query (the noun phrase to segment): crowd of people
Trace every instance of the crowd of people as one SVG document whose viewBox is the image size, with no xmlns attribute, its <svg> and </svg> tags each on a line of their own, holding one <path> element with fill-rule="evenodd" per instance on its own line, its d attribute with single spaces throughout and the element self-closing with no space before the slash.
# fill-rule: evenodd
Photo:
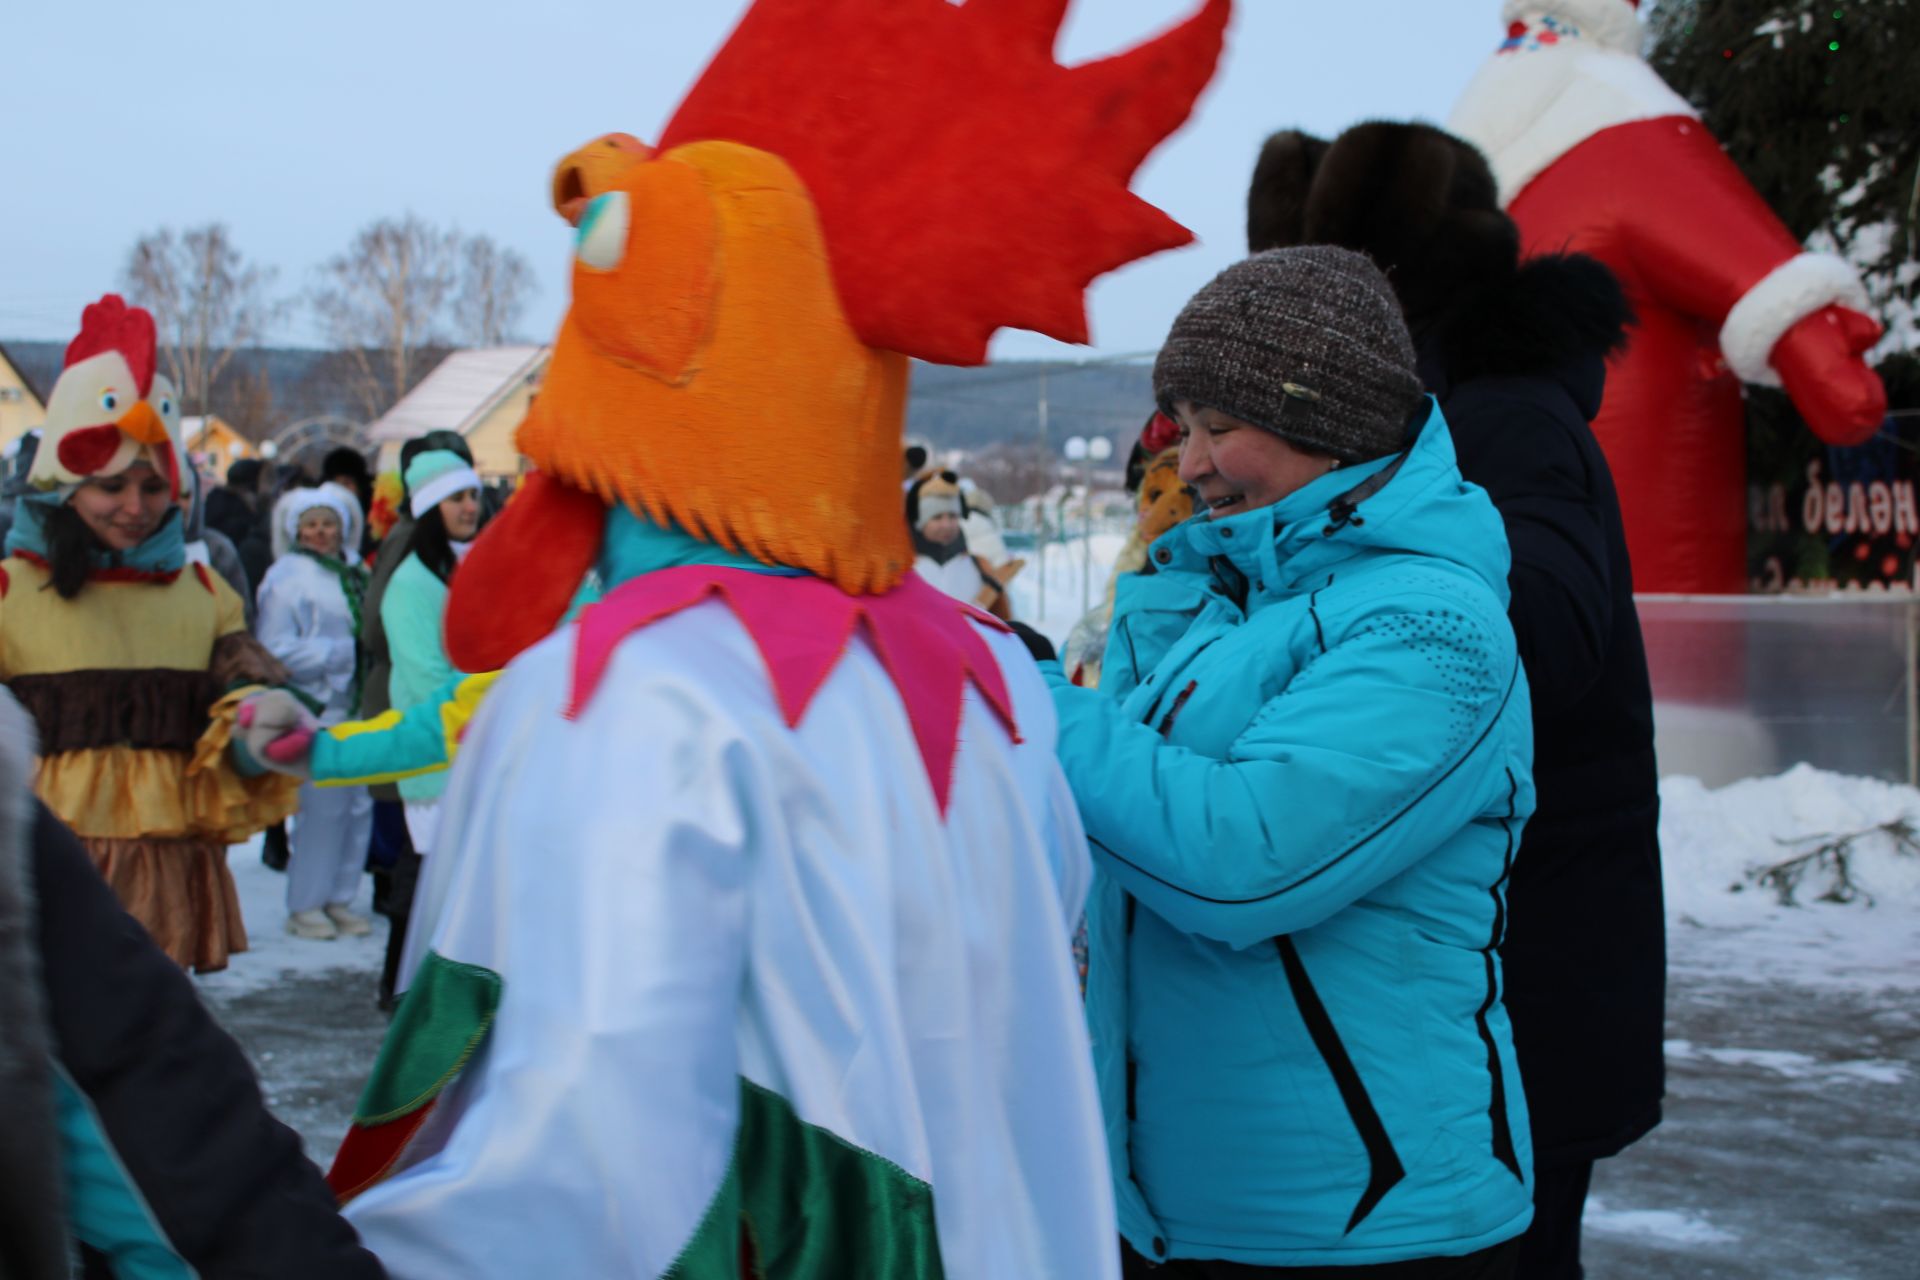
<svg viewBox="0 0 1920 1280">
<path fill-rule="evenodd" d="M 1107 595 L 1064 654 L 1015 619 L 988 495 L 921 455 L 895 490 L 898 432 L 862 431 L 907 344 L 819 349 L 820 381 L 756 436 L 729 392 L 632 429 L 633 398 L 681 393 L 624 347 L 630 312 L 592 313 L 624 280 L 626 175 L 669 167 L 613 136 L 553 184 L 589 270 L 520 444 L 538 469 L 498 518 L 461 437 L 437 432 L 401 450 L 399 520 L 376 538 L 366 459 L 342 450 L 310 477 L 243 461 L 206 492 L 186 461 L 150 318 L 111 295 L 88 308 L 36 443 L 21 451 L 0 584 L 0 677 L 23 711 L 0 769 L 0 988 L 23 1029 L 0 1092 L 16 1123 L 0 1184 L 45 1192 L 0 1204 L 6 1275 L 116 1274 L 1127 1277 L 1577 1278 L 1580 1214 L 1592 1168 L 1658 1122 L 1663 969 L 1650 701 L 1616 496 L 1588 425 L 1631 313 L 1606 269 L 1577 256 L 1526 263 L 1477 152 L 1425 126 L 1371 125 L 1329 147 L 1273 138 L 1255 177 L 1250 255 L 1204 286 L 1171 322 L 1129 474 L 1140 518 Z M 286 823 L 286 930 L 313 945 L 373 928 L 355 906 L 370 867 L 391 924 L 379 998 L 396 1016 L 330 1180 L 345 1221 L 183 979 L 247 949 L 227 849 Z M 820 237 L 798 180 L 741 143 L 711 142 L 676 161 L 755 213 L 702 235 Z M 839 307 L 835 289 L 803 271 L 745 306 Z M 677 483 L 669 456 L 694 440 L 709 471 Z M 728 378 L 721 337 L 698 378 Z"/>
</svg>

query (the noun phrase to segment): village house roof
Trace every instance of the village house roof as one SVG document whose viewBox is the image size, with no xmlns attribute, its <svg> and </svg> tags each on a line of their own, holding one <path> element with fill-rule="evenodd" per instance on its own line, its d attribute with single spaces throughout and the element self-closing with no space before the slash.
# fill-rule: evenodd
<svg viewBox="0 0 1920 1280">
<path fill-rule="evenodd" d="M 545 346 L 517 345 L 454 352 L 448 356 L 412 390 L 369 427 L 370 439 L 376 443 L 403 442 L 434 430 L 449 430 L 467 434 L 486 418 L 489 412 L 528 380 L 539 377 L 550 352 Z"/>
</svg>

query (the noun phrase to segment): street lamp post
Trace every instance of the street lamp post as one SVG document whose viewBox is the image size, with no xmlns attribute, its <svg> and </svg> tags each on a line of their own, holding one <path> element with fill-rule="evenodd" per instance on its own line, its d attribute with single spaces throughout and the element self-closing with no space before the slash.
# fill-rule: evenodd
<svg viewBox="0 0 1920 1280">
<path fill-rule="evenodd" d="M 1046 617 L 1047 552 L 1050 537 L 1043 494 L 1037 506 L 1039 517 L 1038 544 L 1038 608 L 1040 617 Z M 1039 456 L 1044 461 L 1049 455 L 1048 441 L 1049 407 L 1047 370 L 1043 364 L 1039 373 L 1036 411 L 1039 441 Z"/>
<path fill-rule="evenodd" d="M 1107 460 L 1111 455 L 1111 441 L 1102 435 L 1090 439 L 1076 435 L 1065 441 L 1065 454 L 1068 460 L 1082 464 L 1083 540 L 1083 591 L 1082 614 L 1091 609 L 1091 545 L 1092 527 L 1091 474 L 1093 464 Z"/>
</svg>

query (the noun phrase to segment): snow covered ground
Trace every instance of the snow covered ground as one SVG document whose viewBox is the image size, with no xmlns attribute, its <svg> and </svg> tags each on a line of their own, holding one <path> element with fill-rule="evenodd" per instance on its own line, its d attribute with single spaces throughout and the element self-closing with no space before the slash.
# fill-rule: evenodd
<svg viewBox="0 0 1920 1280">
<path fill-rule="evenodd" d="M 295 938 L 285 931 L 286 878 L 260 862 L 260 837 L 229 849 L 229 867 L 235 879 L 248 932 L 249 951 L 233 958 L 228 969 L 198 978 L 203 993 L 231 997 L 279 985 L 301 976 L 371 972 L 377 976 L 385 953 L 385 921 L 371 914 L 371 877 L 365 878 L 353 909 L 372 918 L 375 928 L 370 936 L 320 941 Z"/>
<path fill-rule="evenodd" d="M 1710 1280 L 1800 1276 L 1876 1280 L 1911 1280 L 1920 1200 L 1920 1006 L 1920 855 L 1878 828 L 1887 823 L 1920 823 L 1920 790 L 1802 768 L 1709 791 L 1692 778 L 1663 779 L 1661 831 L 1669 943 L 1668 1095 L 1662 1127 L 1620 1156 L 1598 1165 L 1586 1215 L 1588 1273 L 1597 1280 L 1649 1276 Z M 1860 894 L 1848 903 L 1818 900 L 1837 883 L 1833 866 L 1811 865 L 1788 906 L 1755 873 L 1863 830 L 1850 849 L 1847 869 Z"/>
<path fill-rule="evenodd" d="M 1015 617 L 1048 637 L 1058 648 L 1064 646 L 1067 635 L 1084 614 L 1083 598 L 1095 605 L 1102 603 L 1114 562 L 1126 541 L 1124 533 L 1095 533 L 1091 539 L 1077 538 L 1048 546 L 1043 557 L 1039 550 L 1022 552 L 1028 563 L 1010 587 Z"/>
<path fill-rule="evenodd" d="M 353 1104 L 377 1052 L 387 1022 L 376 1006 L 376 990 L 385 952 L 387 921 L 375 915 L 370 936 L 320 941 L 297 939 L 285 932 L 285 878 L 259 861 L 259 838 L 229 850 L 229 863 L 238 887 L 251 949 L 232 957 L 228 969 L 196 979 L 204 999 L 246 1049 L 258 1070 L 269 1107 L 304 1138 L 309 1156 L 325 1169 L 346 1131 Z M 370 914 L 371 878 L 353 908 Z"/>
<path fill-rule="evenodd" d="M 1588 1274 L 1596 1280 L 1768 1280 L 1782 1275 L 1867 1280 L 1912 1280 L 1920 1197 L 1920 892 L 1920 856 L 1877 828 L 1900 821 L 1920 826 L 1920 790 L 1802 768 L 1712 791 L 1682 777 L 1664 780 L 1662 824 L 1670 946 L 1669 1091 L 1665 1124 L 1633 1149 L 1599 1166 L 1587 1212 Z M 254 1057 L 273 1109 L 304 1135 L 311 1155 L 324 1167 L 338 1143 L 386 1025 L 373 1003 L 386 923 L 367 938 L 308 943 L 284 934 L 284 878 L 259 863 L 257 841 L 230 854 L 254 948 L 198 983 L 206 1000 Z M 1861 894 L 1848 904 L 1818 900 L 1835 883 L 1832 867 L 1811 867 L 1789 907 L 1752 874 L 1840 835 L 1864 831 L 1849 851 L 1849 874 Z"/>
<path fill-rule="evenodd" d="M 1661 831 L 1672 970 L 1788 983 L 1820 989 L 1912 991 L 1920 987 L 1920 846 L 1905 844 L 1883 827 L 1898 823 L 1920 834 L 1920 790 L 1879 781 L 1833 774 L 1802 765 L 1774 778 L 1744 780 L 1711 792 L 1689 777 L 1663 779 Z M 1839 886 L 1832 864 L 1810 866 L 1794 892 L 1795 905 L 1783 905 L 1776 890 L 1755 882 L 1755 871 L 1803 854 L 1857 832 L 1846 859 L 1858 896 L 1847 903 L 1820 900 Z"/>
</svg>

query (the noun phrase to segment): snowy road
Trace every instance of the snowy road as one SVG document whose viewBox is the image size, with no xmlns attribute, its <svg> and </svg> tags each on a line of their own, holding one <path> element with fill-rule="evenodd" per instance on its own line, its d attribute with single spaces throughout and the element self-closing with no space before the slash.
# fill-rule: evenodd
<svg viewBox="0 0 1920 1280">
<path fill-rule="evenodd" d="M 1913 1280 L 1920 1267 L 1920 1016 L 1909 993 L 1861 994 L 1679 972 L 1672 979 L 1669 1002 L 1668 1093 L 1664 1124 L 1645 1140 L 1597 1169 L 1587 1216 L 1589 1275 L 1598 1280 L 1655 1277 L 1719 1280 L 1807 1277 L 1853 1280 Z M 1675 937 L 1675 951 L 1684 956 L 1689 940 Z"/>
<path fill-rule="evenodd" d="M 1665 1124 L 1629 1152 L 1598 1167 L 1588 1214 L 1588 1275 L 1597 1280 L 1913 1280 L 1920 1275 L 1920 871 L 1920 859 L 1881 842 L 1861 849 L 1854 870 L 1879 903 L 1779 908 L 1761 891 L 1726 892 L 1747 865 L 1779 857 L 1782 838 L 1869 826 L 1897 813 L 1920 814 L 1920 793 L 1808 771 L 1706 794 L 1683 782 L 1663 789 L 1670 933 L 1669 1074 Z M 281 934 L 283 879 L 261 867 L 252 849 L 238 849 L 232 859 L 255 949 L 200 984 L 203 996 L 253 1056 L 275 1111 L 302 1133 L 316 1161 L 329 1162 L 385 1029 L 372 997 L 384 941 L 384 921 L 371 938 L 307 944 Z M 1737 824 L 1759 822 L 1763 836 L 1741 836 Z"/>
<path fill-rule="evenodd" d="M 1599 1167 L 1588 1215 L 1588 1271 L 1592 1280 L 1776 1280 L 1781 1277 L 1857 1280 L 1913 1280 L 1920 1243 L 1920 1016 L 1909 997 L 1881 998 L 1765 983 L 1682 975 L 1675 978 L 1670 1006 L 1669 1093 L 1665 1124 L 1628 1153 Z M 296 972 L 267 987 L 207 994 L 212 1004 L 254 1057 L 278 1114 L 304 1134 L 311 1154 L 323 1165 L 330 1159 L 385 1025 L 373 1005 L 373 971 Z"/>
</svg>

